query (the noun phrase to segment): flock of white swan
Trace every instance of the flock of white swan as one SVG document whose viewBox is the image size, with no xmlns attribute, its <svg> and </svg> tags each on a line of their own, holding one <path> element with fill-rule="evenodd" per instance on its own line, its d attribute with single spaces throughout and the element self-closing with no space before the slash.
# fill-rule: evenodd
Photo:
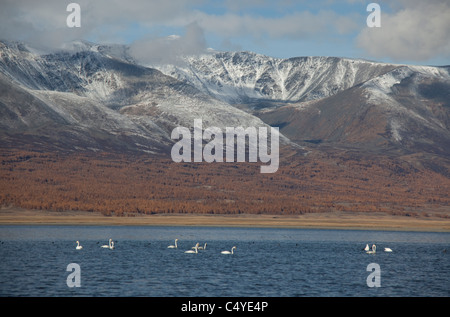
<svg viewBox="0 0 450 317">
<path fill-rule="evenodd" d="M 114 241 L 111 239 L 110 238 L 107 245 L 102 245 L 101 248 L 104 248 L 111 249 L 111 250 L 115 248 L 114 245 Z M 76 245 L 76 250 L 80 250 L 83 249 L 83 246 L 79 244 L 81 243 L 78 241 L 76 241 L 77 247 Z"/>
<path fill-rule="evenodd" d="M 192 250 L 187 250 L 183 253 L 190 254 L 197 254 L 198 252 L 198 250 L 206 250 L 207 244 L 208 243 L 204 243 L 204 246 L 199 246 L 199 243 L 195 243 L 197 244 L 190 249 Z M 224 250 L 226 251 L 221 251 L 221 254 L 234 254 L 234 250 L 236 249 L 236 246 L 232 246 L 231 251 Z M 166 248 L 176 249 L 178 248 L 177 241 L 178 243 L 178 239 L 175 239 L 174 245 L 170 245 Z"/>
<path fill-rule="evenodd" d="M 197 254 L 199 249 L 200 250 L 205 250 L 207 246 L 207 243 L 204 244 L 204 246 L 199 246 L 199 243 L 195 243 L 197 244 L 190 249 L 192 250 L 187 250 L 183 253 L 192 254 Z M 376 246 L 374 243 L 370 249 L 368 244 L 365 245 L 367 246 L 363 249 L 365 250 L 367 254 L 375 254 L 376 252 Z M 107 245 L 102 245 L 101 248 L 114 249 L 114 241 L 110 238 Z M 236 249 L 236 246 L 233 246 L 230 251 L 227 250 L 221 251 L 221 254 L 225 254 L 226 255 L 230 254 L 234 254 L 234 250 Z M 170 245 L 166 248 L 174 249 L 178 249 L 178 244 L 176 243 L 180 240 L 175 238 L 174 245 Z M 79 241 L 76 241 L 77 247 L 76 245 L 76 250 L 80 250 L 84 247 L 81 246 Z M 384 250 L 386 252 L 393 252 L 392 248 L 385 247 Z"/>
<path fill-rule="evenodd" d="M 364 251 L 366 251 L 367 254 L 375 254 L 376 252 L 376 246 L 374 243 L 370 249 L 368 244 L 366 244 L 366 248 L 365 246 Z M 385 252 L 392 252 L 394 251 L 390 248 L 386 247 L 384 249 Z"/>
<path fill-rule="evenodd" d="M 188 250 L 183 253 L 191 254 L 198 253 L 198 250 L 205 250 L 207 246 L 207 243 L 204 243 L 204 246 L 199 246 L 199 242 L 194 246 L 193 246 L 191 250 Z M 115 248 L 114 245 L 114 241 L 110 238 L 107 245 L 102 245 L 101 248 L 111 249 L 111 250 Z M 235 249 L 236 249 L 236 246 L 232 246 L 231 251 L 224 250 L 226 251 L 221 251 L 221 254 L 233 254 Z M 175 239 L 174 244 L 175 245 L 170 245 L 166 248 L 174 249 L 178 249 L 178 245 L 177 243 L 179 239 Z M 79 241 L 76 241 L 77 247 L 76 245 L 76 250 L 80 250 L 84 248 L 81 246 Z"/>
</svg>

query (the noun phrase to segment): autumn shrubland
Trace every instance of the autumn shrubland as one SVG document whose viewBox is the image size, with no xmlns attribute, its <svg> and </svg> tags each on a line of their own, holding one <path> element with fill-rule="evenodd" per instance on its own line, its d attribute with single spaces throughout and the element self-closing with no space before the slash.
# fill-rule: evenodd
<svg viewBox="0 0 450 317">
<path fill-rule="evenodd" d="M 292 215 L 341 211 L 360 213 L 383 212 L 393 215 L 416 217 L 435 216 L 445 218 L 450 218 L 450 179 L 440 173 L 405 160 L 383 156 L 360 157 L 344 152 L 328 152 L 314 151 L 306 155 L 286 150 L 280 154 L 280 169 L 274 174 L 260 174 L 261 163 L 175 163 L 168 157 L 143 154 L 123 154 L 100 152 L 71 153 L 67 152 L 39 152 L 28 150 L 2 149 L 0 153 L 0 204 L 38 210 L 71 211 L 75 210 L 97 212 L 107 216 L 132 216 L 138 214 L 263 214 Z"/>
</svg>

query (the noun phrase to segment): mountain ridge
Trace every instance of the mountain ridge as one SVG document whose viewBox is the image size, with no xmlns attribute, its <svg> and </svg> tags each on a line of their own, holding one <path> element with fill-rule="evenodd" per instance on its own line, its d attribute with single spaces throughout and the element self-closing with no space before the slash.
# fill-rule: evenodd
<svg viewBox="0 0 450 317">
<path fill-rule="evenodd" d="M 12 47 L 2 44 L 1 49 L 0 68 L 4 84 L 22 90 L 13 98 L 9 98 L 5 95 L 1 97 L 3 117 L 0 123 L 5 128 L 11 128 L 11 114 L 16 112 L 15 119 L 23 118 L 16 113 L 29 113 L 33 107 L 43 108 L 44 113 L 50 108 L 53 112 L 52 119 L 57 113 L 63 117 L 56 120 L 62 126 L 70 124 L 86 127 L 89 121 L 91 130 L 100 130 L 111 135 L 110 141 L 114 142 L 114 135 L 123 134 L 143 136 L 151 143 L 157 139 L 166 153 L 172 141 L 169 136 L 173 128 L 177 126 L 192 127 L 194 119 L 203 119 L 205 125 L 221 127 L 230 126 L 268 126 L 259 119 L 201 92 L 194 87 L 163 74 L 160 71 L 106 56 L 97 49 L 91 49 L 72 52 L 61 52 L 44 55 L 35 54 L 20 46 Z M 41 101 L 37 103 L 32 101 L 25 105 L 20 102 L 20 97 L 28 94 Z M 40 109 L 33 109 L 34 113 L 39 113 Z M 282 142 L 289 142 L 286 138 L 282 137 Z M 147 150 L 152 151 L 153 145 Z"/>
<path fill-rule="evenodd" d="M 279 126 L 283 143 L 308 151 L 322 145 L 352 148 L 356 150 L 382 153 L 394 147 L 400 155 L 423 152 L 447 159 L 450 155 L 449 109 L 450 67 L 401 65 L 335 57 L 295 57 L 284 59 L 270 57 L 250 52 L 222 52 L 210 51 L 206 54 L 183 57 L 178 65 L 145 65 L 132 58 L 127 47 L 122 45 L 102 45 L 86 42 L 74 42 L 69 50 L 43 54 L 23 43 L 0 43 L 0 68 L 3 86 L 17 87 L 21 92 L 8 99 L 6 94 L 1 97 L 3 118 L 0 123 L 4 131 L 13 132 L 15 124 L 26 130 L 22 114 L 29 112 L 39 113 L 38 106 L 54 120 L 60 130 L 70 126 L 71 131 L 85 130 L 84 139 L 97 134 L 113 145 L 119 135 L 129 141 L 120 142 L 120 148 L 133 148 L 150 152 L 167 152 L 173 142 L 170 137 L 171 130 L 178 125 L 192 128 L 194 119 L 202 119 L 205 126 L 216 126 L 222 128 L 229 126 Z M 28 93 L 26 108 L 17 101 Z M 33 118 L 27 117 L 28 122 L 33 122 Z M 44 133 L 42 137 L 54 137 Z M 94 138 L 90 142 L 99 145 Z"/>
</svg>

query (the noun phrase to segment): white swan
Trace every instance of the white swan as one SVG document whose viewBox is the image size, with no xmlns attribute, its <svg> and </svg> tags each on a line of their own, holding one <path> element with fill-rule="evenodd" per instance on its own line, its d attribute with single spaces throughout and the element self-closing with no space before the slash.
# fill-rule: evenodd
<svg viewBox="0 0 450 317">
<path fill-rule="evenodd" d="M 370 249 L 369 250 L 369 246 L 367 243 L 366 246 L 364 249 L 364 251 L 369 251 Z"/>
<path fill-rule="evenodd" d="M 177 243 L 178 239 L 175 239 L 175 244 L 174 245 L 170 245 L 166 248 L 177 248 Z"/>
<path fill-rule="evenodd" d="M 80 244 L 79 241 L 76 241 L 77 244 L 76 249 L 77 250 L 81 250 L 83 248 Z"/>
<path fill-rule="evenodd" d="M 194 247 L 195 250 L 188 250 L 183 253 L 190 253 L 190 254 L 194 253 L 198 253 L 198 247 L 199 243 L 197 243 Z"/>
<path fill-rule="evenodd" d="M 110 248 L 112 239 L 109 239 L 108 244 L 109 245 L 103 245 L 100 247 L 105 248 Z"/>
<path fill-rule="evenodd" d="M 101 247 L 103 248 L 114 249 L 114 241 L 113 243 L 112 239 L 109 239 L 108 245 L 102 245 Z"/>
<path fill-rule="evenodd" d="M 377 245 L 373 244 L 371 250 L 366 252 L 369 254 L 375 254 L 376 252 L 376 246 Z"/>
<path fill-rule="evenodd" d="M 198 250 L 202 250 L 206 249 L 206 247 L 207 243 L 206 242 L 202 248 L 202 246 L 198 246 L 197 248 Z M 196 247 L 197 246 L 193 246 L 192 249 L 195 249 Z M 199 243 L 196 244 L 199 245 Z"/>
<path fill-rule="evenodd" d="M 392 249 L 388 248 L 384 248 L 384 251 L 387 252 L 392 252 Z"/>
<path fill-rule="evenodd" d="M 236 246 L 233 246 L 230 253 L 230 251 L 221 251 L 221 254 L 234 254 L 233 251 L 235 248 L 236 250 Z"/>
</svg>

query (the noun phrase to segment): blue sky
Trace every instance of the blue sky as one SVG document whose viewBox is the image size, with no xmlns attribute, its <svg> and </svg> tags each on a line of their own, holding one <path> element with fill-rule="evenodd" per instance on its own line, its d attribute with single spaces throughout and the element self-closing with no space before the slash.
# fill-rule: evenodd
<svg viewBox="0 0 450 317">
<path fill-rule="evenodd" d="M 365 21 L 370 12 L 366 11 L 367 5 L 373 1 L 355 0 L 282 0 L 278 1 L 264 0 L 220 0 L 215 1 L 195 0 L 75 0 L 68 1 L 54 0 L 2 0 L 0 15 L 0 38 L 29 41 L 38 45 L 57 47 L 68 41 L 83 39 L 99 43 L 115 43 L 128 44 L 141 54 L 171 54 L 200 53 L 209 47 L 218 50 L 244 50 L 281 58 L 300 56 L 335 56 L 368 59 L 378 61 L 424 65 L 450 65 L 450 0 L 385 0 L 377 2 L 381 9 L 381 28 L 369 28 Z M 72 1 L 81 4 L 81 28 L 68 28 L 66 24 L 66 5 Z"/>
</svg>

